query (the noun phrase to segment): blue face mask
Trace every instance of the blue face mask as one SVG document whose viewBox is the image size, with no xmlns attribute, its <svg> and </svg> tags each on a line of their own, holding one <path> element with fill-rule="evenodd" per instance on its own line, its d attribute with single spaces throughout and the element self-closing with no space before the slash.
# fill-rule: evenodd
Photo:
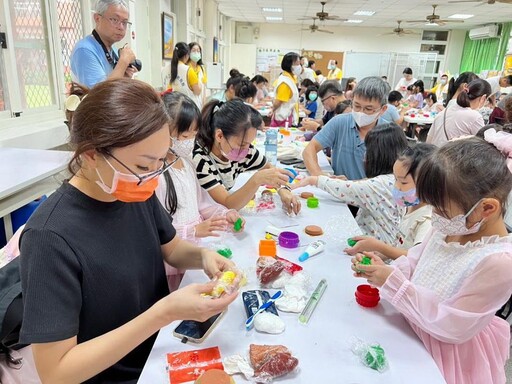
<svg viewBox="0 0 512 384">
<path fill-rule="evenodd" d="M 309 100 L 311 101 L 315 101 L 317 98 L 317 94 L 315 93 L 310 93 L 309 96 Z"/>
<path fill-rule="evenodd" d="M 416 187 L 404 192 L 393 186 L 392 194 L 394 199 L 398 206 L 405 207 L 410 207 L 418 205 L 420 201 L 416 194 Z"/>
</svg>

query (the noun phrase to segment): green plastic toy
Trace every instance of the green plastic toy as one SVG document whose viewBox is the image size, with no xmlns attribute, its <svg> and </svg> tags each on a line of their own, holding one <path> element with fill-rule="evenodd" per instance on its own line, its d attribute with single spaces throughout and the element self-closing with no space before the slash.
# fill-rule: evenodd
<svg viewBox="0 0 512 384">
<path fill-rule="evenodd" d="M 376 344 L 369 347 L 364 359 L 364 362 L 367 366 L 380 372 L 386 368 L 387 364 L 387 360 L 385 356 L 385 353 L 383 349 L 380 345 Z"/>
<path fill-rule="evenodd" d="M 348 245 L 351 247 L 355 246 L 356 245 L 358 241 L 356 240 L 350 239 L 350 237 L 347 241 Z"/>
<path fill-rule="evenodd" d="M 367 256 L 364 256 L 361 261 L 360 264 L 367 265 L 371 265 L 372 263 L 371 258 Z"/>
<path fill-rule="evenodd" d="M 359 264 L 366 265 L 371 265 L 372 263 L 371 258 L 367 256 L 364 256 Z M 357 270 L 358 273 L 365 273 L 365 271 L 363 270 Z"/>
<path fill-rule="evenodd" d="M 242 228 L 242 220 L 240 217 L 234 224 L 234 230 L 235 232 L 239 232 Z"/>
<path fill-rule="evenodd" d="M 219 249 L 218 248 L 217 253 L 226 258 L 231 259 L 232 255 L 232 252 L 230 248 L 222 248 L 224 249 Z"/>
</svg>

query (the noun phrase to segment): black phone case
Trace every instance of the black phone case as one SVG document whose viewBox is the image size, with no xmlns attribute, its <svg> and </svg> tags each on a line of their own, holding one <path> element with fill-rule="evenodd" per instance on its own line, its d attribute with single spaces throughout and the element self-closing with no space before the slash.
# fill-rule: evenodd
<svg viewBox="0 0 512 384">
<path fill-rule="evenodd" d="M 270 295 L 267 291 L 263 290 L 250 290 L 248 291 L 242 292 L 242 297 L 247 317 L 248 318 L 253 315 L 257 311 L 259 307 L 265 303 L 270 299 Z M 265 310 L 268 312 L 273 314 L 278 315 L 278 313 L 274 303 L 273 303 Z"/>
<path fill-rule="evenodd" d="M 303 161 L 300 159 L 295 158 L 293 159 L 279 160 L 280 163 L 284 165 L 291 165 L 300 163 Z"/>
</svg>

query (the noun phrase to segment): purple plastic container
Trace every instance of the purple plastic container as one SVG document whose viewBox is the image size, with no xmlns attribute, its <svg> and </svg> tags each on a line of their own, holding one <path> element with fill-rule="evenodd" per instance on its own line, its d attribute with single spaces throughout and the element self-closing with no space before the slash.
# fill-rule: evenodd
<svg viewBox="0 0 512 384">
<path fill-rule="evenodd" d="M 286 232 L 281 232 L 279 236 L 278 237 L 278 241 L 280 246 L 286 248 L 297 248 L 300 242 L 298 234 L 297 234 L 293 232 L 289 232 L 285 231 Z"/>
</svg>

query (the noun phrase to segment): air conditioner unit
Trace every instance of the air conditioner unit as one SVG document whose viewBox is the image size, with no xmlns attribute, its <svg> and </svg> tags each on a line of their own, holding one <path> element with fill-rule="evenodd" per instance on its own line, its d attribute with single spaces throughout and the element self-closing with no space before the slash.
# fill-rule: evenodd
<svg viewBox="0 0 512 384">
<path fill-rule="evenodd" d="M 499 29 L 498 25 L 494 24 L 490 25 L 478 28 L 472 29 L 469 32 L 469 36 L 471 40 L 475 40 L 491 38 L 496 38 L 498 35 L 498 29 Z"/>
</svg>

